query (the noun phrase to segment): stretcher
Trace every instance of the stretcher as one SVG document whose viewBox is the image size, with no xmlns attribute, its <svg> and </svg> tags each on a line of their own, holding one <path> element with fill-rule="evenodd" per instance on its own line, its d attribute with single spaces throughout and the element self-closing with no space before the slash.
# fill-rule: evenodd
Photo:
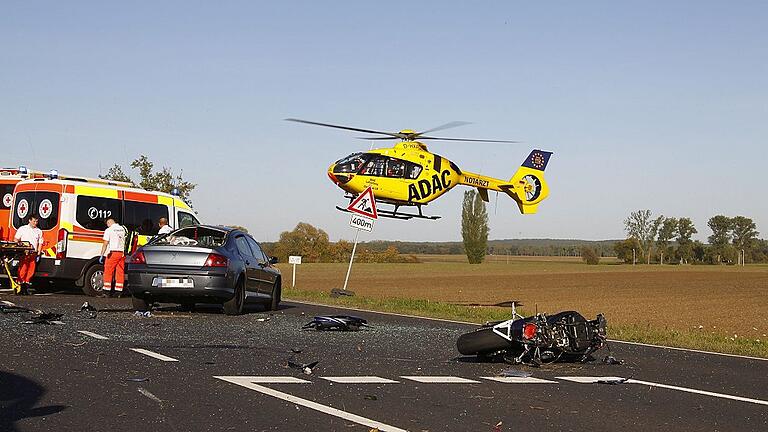
<svg viewBox="0 0 768 432">
<path fill-rule="evenodd" d="M 11 264 L 14 260 L 19 261 L 25 255 L 35 250 L 29 242 L 24 242 L 18 243 L 14 242 L 0 241 L 0 261 L 2 261 L 4 271 L 9 279 L 11 288 L 16 295 L 21 294 L 22 288 L 12 274 L 11 269 Z"/>
</svg>

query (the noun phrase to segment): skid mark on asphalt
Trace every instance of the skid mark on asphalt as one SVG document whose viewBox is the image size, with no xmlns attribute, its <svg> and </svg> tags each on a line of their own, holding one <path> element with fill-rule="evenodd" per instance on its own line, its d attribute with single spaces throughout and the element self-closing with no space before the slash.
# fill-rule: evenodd
<svg viewBox="0 0 768 432">
<path fill-rule="evenodd" d="M 158 359 L 165 362 L 178 362 L 178 360 L 174 358 L 170 357 L 144 349 L 138 348 L 130 348 L 132 351 Z"/>
<path fill-rule="evenodd" d="M 762 405 L 768 405 L 768 401 L 737 396 L 677 386 L 638 380 L 618 377 L 555 377 L 558 379 L 580 383 L 597 383 L 603 381 L 610 381 L 619 380 L 626 384 L 637 384 L 689 393 L 697 394 L 726 399 Z"/>
<path fill-rule="evenodd" d="M 377 429 L 382 432 L 409 432 L 403 429 L 338 409 L 285 393 L 254 383 L 252 379 L 259 377 L 213 376 L 215 378 L 235 384 L 288 402 L 308 408 L 349 421 L 373 428 Z"/>
</svg>

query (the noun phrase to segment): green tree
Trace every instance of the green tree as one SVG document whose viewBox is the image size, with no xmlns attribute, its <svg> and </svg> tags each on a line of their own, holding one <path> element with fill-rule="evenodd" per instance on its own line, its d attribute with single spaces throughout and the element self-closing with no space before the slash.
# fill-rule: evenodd
<svg viewBox="0 0 768 432">
<path fill-rule="evenodd" d="M 708 222 L 708 227 L 712 230 L 712 234 L 707 238 L 711 246 L 708 252 L 709 261 L 713 263 L 730 262 L 735 258 L 736 252 L 730 244 L 732 238 L 731 233 L 733 222 L 731 218 L 723 215 L 717 215 L 710 218 Z"/>
<path fill-rule="evenodd" d="M 624 222 L 626 231 L 629 238 L 635 237 L 639 242 L 640 246 L 640 255 L 646 257 L 646 263 L 649 264 L 654 242 L 659 228 L 664 219 L 663 215 L 653 220 L 651 210 L 639 210 L 631 213 L 629 217 Z"/>
<path fill-rule="evenodd" d="M 636 238 L 632 237 L 614 244 L 614 250 L 618 259 L 622 260 L 628 264 L 632 264 L 634 259 L 635 255 L 632 251 L 640 251 L 640 243 Z"/>
<path fill-rule="evenodd" d="M 693 246 L 692 235 L 698 233 L 691 219 L 683 217 L 678 220 L 676 236 L 676 240 L 678 244 L 677 252 L 677 256 L 681 264 L 687 264 L 693 257 Z"/>
<path fill-rule="evenodd" d="M 664 256 L 665 252 L 668 252 L 669 243 L 674 237 L 677 229 L 678 221 L 676 218 L 663 218 L 663 220 L 659 228 L 656 243 L 660 253 L 660 264 L 664 264 Z"/>
<path fill-rule="evenodd" d="M 586 264 L 591 265 L 595 265 L 599 264 L 600 258 L 599 254 L 597 252 L 594 248 L 587 246 L 581 247 L 581 255 L 582 259 Z"/>
<path fill-rule="evenodd" d="M 139 171 L 140 180 L 137 182 L 127 175 L 120 165 L 116 164 L 108 170 L 107 174 L 98 177 L 108 180 L 127 182 L 131 183 L 133 186 L 142 188 L 149 191 L 156 191 L 170 193 L 175 189 L 177 190 L 180 198 L 191 205 L 190 194 L 197 185 L 183 179 L 182 173 L 176 174 L 168 167 L 163 167 L 160 171 L 154 172 L 154 163 L 150 161 L 146 155 L 141 155 L 131 163 L 131 168 Z"/>
<path fill-rule="evenodd" d="M 281 232 L 279 241 L 275 244 L 274 253 L 281 262 L 287 262 L 288 256 L 295 255 L 302 256 L 302 262 L 320 262 L 324 260 L 329 252 L 329 238 L 326 232 L 307 223 L 301 222 L 291 231 Z"/>
<path fill-rule="evenodd" d="M 483 262 L 487 249 L 487 243 L 489 230 L 488 225 L 488 218 L 485 204 L 478 193 L 474 189 L 464 192 L 462 210 L 462 233 L 464 249 L 470 264 L 478 264 Z"/>
<path fill-rule="evenodd" d="M 759 233 L 756 229 L 756 225 L 751 218 L 741 216 L 737 216 L 731 219 L 732 235 L 732 243 L 738 254 L 741 250 L 745 250 L 745 254 L 750 253 L 756 242 Z"/>
</svg>

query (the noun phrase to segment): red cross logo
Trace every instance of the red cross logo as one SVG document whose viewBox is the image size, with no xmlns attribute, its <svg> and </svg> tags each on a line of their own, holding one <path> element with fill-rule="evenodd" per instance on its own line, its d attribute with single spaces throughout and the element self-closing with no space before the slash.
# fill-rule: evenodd
<svg viewBox="0 0 768 432">
<path fill-rule="evenodd" d="M 19 208 L 21 213 L 26 213 L 26 206 L 22 203 Z"/>
<path fill-rule="evenodd" d="M 44 204 L 42 208 L 43 213 L 46 213 L 47 214 L 49 210 L 49 208 L 47 204 Z"/>
</svg>

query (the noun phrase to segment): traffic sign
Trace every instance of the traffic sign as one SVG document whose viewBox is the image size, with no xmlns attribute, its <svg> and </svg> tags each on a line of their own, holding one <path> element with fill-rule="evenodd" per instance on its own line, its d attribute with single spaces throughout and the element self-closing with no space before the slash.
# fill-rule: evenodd
<svg viewBox="0 0 768 432">
<path fill-rule="evenodd" d="M 371 189 L 370 185 L 366 190 L 357 197 L 347 208 L 348 211 L 373 219 L 378 219 L 376 205 L 372 189 Z"/>
<path fill-rule="evenodd" d="M 302 256 L 289 256 L 289 261 L 288 259 L 289 264 L 301 264 L 302 258 Z"/>
<path fill-rule="evenodd" d="M 374 223 L 374 219 L 364 216 L 353 214 L 350 220 L 350 225 L 351 227 L 370 232 L 372 231 Z"/>
</svg>

